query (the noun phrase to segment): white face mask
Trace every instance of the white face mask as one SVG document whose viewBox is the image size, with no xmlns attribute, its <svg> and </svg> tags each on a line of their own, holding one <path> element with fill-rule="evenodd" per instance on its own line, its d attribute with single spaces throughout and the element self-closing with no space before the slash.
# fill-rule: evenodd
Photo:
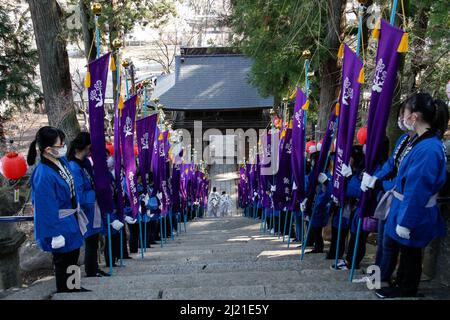
<svg viewBox="0 0 450 320">
<path fill-rule="evenodd" d="M 66 156 L 67 151 L 67 147 L 66 145 L 62 146 L 64 147 L 58 148 L 58 152 L 59 153 L 55 154 L 52 152 L 50 152 L 51 155 L 56 158 L 60 158 Z"/>
<path fill-rule="evenodd" d="M 114 159 L 113 157 L 109 157 L 107 160 L 107 165 L 110 170 L 113 168 L 114 164 Z"/>
<path fill-rule="evenodd" d="M 405 128 L 409 131 L 415 131 L 415 129 L 414 124 L 416 123 L 409 124 L 406 120 L 407 119 L 403 119 L 403 121 Z"/>
<path fill-rule="evenodd" d="M 404 131 L 408 131 L 408 130 L 405 125 L 404 122 L 403 118 L 399 117 L 398 120 L 398 126 L 400 129 L 400 130 Z"/>
</svg>

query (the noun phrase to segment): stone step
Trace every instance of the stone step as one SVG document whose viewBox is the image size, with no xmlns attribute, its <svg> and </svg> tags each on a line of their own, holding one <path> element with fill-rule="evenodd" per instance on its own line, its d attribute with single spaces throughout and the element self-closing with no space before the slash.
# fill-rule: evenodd
<svg viewBox="0 0 450 320">
<path fill-rule="evenodd" d="M 288 270 L 293 271 L 311 268 L 317 268 L 317 263 L 313 261 L 289 261 L 289 264 L 284 261 L 274 261 L 266 259 L 268 260 L 249 261 L 243 262 L 218 262 L 214 263 L 206 262 L 205 263 L 189 262 L 182 264 L 174 264 L 160 265 L 150 264 L 145 260 L 141 260 L 129 264 L 127 259 L 125 262 L 125 267 L 121 268 L 114 268 L 114 275 L 131 274 L 140 274 L 144 273 L 155 274 L 167 274 L 206 273 L 246 271 L 273 271 Z"/>
</svg>

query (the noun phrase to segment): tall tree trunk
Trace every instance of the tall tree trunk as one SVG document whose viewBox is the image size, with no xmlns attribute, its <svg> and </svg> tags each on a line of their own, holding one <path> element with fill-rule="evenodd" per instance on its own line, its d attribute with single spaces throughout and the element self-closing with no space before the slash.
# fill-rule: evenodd
<svg viewBox="0 0 450 320">
<path fill-rule="evenodd" d="M 68 55 L 66 48 L 66 41 L 61 37 L 62 27 L 62 11 L 57 1 L 51 0 L 28 0 L 32 20 L 33 24 L 39 58 L 39 63 L 46 111 L 50 125 L 55 126 L 61 129 L 66 133 L 68 140 L 73 139 L 80 130 L 73 99 Z"/>
<path fill-rule="evenodd" d="M 321 78 L 318 123 L 318 127 L 321 132 L 325 131 L 330 113 L 337 99 L 337 95 L 339 86 L 339 79 L 340 75 L 339 68 L 337 64 L 337 55 L 340 44 L 341 35 L 343 29 L 341 25 L 341 20 L 343 17 L 344 11 L 346 4 L 346 0 L 327 0 L 327 34 L 324 45 L 329 49 L 328 57 L 324 60 L 321 66 L 320 74 Z"/>
<path fill-rule="evenodd" d="M 94 42 L 95 33 L 95 29 L 90 25 L 91 17 L 91 11 L 89 7 L 89 1 L 84 0 L 80 0 L 79 3 L 81 20 L 83 37 L 85 52 L 86 57 L 89 62 L 96 59 L 96 54 L 97 50 L 95 40 Z"/>
</svg>

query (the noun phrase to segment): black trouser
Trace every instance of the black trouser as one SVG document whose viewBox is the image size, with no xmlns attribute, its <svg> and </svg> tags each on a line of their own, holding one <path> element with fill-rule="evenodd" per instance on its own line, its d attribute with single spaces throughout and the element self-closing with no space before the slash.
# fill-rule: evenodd
<svg viewBox="0 0 450 320">
<path fill-rule="evenodd" d="M 126 228 L 125 226 L 121 229 L 122 231 L 122 244 L 121 242 L 123 253 L 123 257 L 125 258 L 129 257 L 129 254 L 127 244 L 127 235 Z M 118 256 L 120 259 L 120 251 L 119 251 Z M 119 244 L 120 242 L 120 233 L 119 235 Z M 119 250 L 120 250 L 120 243 L 119 245 Z"/>
<path fill-rule="evenodd" d="M 74 291 L 67 287 L 67 281 L 69 276 L 71 275 L 67 273 L 68 266 L 77 265 L 80 251 L 80 248 L 72 251 L 63 253 L 53 253 L 53 260 L 55 276 L 57 292 L 67 292 Z"/>
<path fill-rule="evenodd" d="M 97 273 L 99 269 L 98 262 L 98 250 L 99 234 L 97 233 L 95 234 L 90 236 L 85 239 L 85 255 L 84 260 L 86 276 L 91 277 L 96 276 Z"/>
<path fill-rule="evenodd" d="M 356 254 L 355 265 L 355 269 L 359 269 L 360 267 L 360 263 L 364 257 L 366 252 L 366 244 L 369 233 L 370 232 L 363 231 L 361 227 L 360 233 L 360 237 L 358 242 L 358 246 Z M 346 259 L 351 265 L 353 258 L 354 250 L 356 239 L 356 233 L 351 233 L 348 250 L 347 251 Z"/>
<path fill-rule="evenodd" d="M 312 233 L 312 237 L 314 242 L 314 251 L 318 253 L 322 253 L 324 248 L 324 242 L 322 234 L 323 227 L 318 227 L 316 228 L 312 227 L 311 229 Z"/>
<path fill-rule="evenodd" d="M 332 227 L 332 237 L 329 252 L 328 250 L 327 258 L 330 259 L 335 259 L 336 257 L 336 249 L 338 234 L 338 228 Z M 349 230 L 349 228 L 342 228 L 340 237 L 339 250 L 338 259 L 342 259 L 343 255 L 345 251 L 346 238 L 348 234 Z"/>
<path fill-rule="evenodd" d="M 419 248 L 402 245 L 398 243 L 400 250 L 400 262 L 397 271 L 396 281 L 401 291 L 402 296 L 413 297 L 417 295 L 420 280 L 422 271 L 422 248 Z"/>
<path fill-rule="evenodd" d="M 111 235 L 111 239 L 112 259 L 112 263 L 114 267 L 116 262 L 119 259 L 120 255 L 120 235 L 121 234 L 117 233 Z M 106 234 L 105 239 L 104 251 L 105 261 L 106 267 L 109 267 L 109 252 L 108 237 Z"/>
<path fill-rule="evenodd" d="M 139 223 L 137 222 L 133 224 L 128 224 L 128 226 L 130 234 L 129 239 L 129 243 L 130 253 L 136 253 L 138 252 L 139 238 Z"/>
</svg>

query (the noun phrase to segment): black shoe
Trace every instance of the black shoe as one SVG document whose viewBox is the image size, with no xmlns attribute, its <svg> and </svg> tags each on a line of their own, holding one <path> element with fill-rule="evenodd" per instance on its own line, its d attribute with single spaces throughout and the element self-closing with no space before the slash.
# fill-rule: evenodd
<svg viewBox="0 0 450 320">
<path fill-rule="evenodd" d="M 89 292 L 93 291 L 82 287 L 79 289 L 69 289 L 67 288 L 63 290 L 55 292 L 58 293 L 70 293 L 85 292 Z"/>
<path fill-rule="evenodd" d="M 152 245 L 153 244 L 154 245 L 158 243 L 155 241 L 151 241 L 147 244 Z"/>
<path fill-rule="evenodd" d="M 130 256 L 124 256 L 123 259 L 134 259 Z"/>
<path fill-rule="evenodd" d="M 306 252 L 304 253 L 323 253 L 323 250 L 319 250 L 313 249 L 312 251 Z"/>
<path fill-rule="evenodd" d="M 87 289 L 83 287 L 79 288 L 81 289 L 75 289 L 71 292 L 92 292 L 92 290 Z"/>
<path fill-rule="evenodd" d="M 104 277 L 102 276 L 106 277 L 110 277 L 110 274 L 105 272 L 102 270 L 98 270 L 97 272 L 97 276 Z"/>
<path fill-rule="evenodd" d="M 381 299 L 392 298 L 397 298 L 402 296 L 401 293 L 400 289 L 397 287 L 386 287 L 379 289 L 375 290 L 375 293 L 377 297 Z"/>
</svg>

